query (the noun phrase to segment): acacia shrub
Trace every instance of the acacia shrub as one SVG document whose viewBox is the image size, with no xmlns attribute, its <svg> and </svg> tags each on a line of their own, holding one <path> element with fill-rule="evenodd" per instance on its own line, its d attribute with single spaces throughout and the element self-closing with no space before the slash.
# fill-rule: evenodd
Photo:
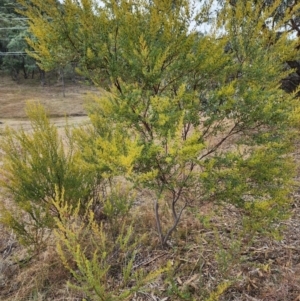
<svg viewBox="0 0 300 301">
<path fill-rule="evenodd" d="M 109 92 L 94 102 L 88 107 L 92 125 L 88 131 L 84 130 L 79 133 L 83 164 L 87 164 L 107 178 L 122 174 L 136 186 L 149 189 L 152 193 L 158 233 L 162 245 L 166 246 L 168 239 L 179 223 L 182 214 L 187 206 L 195 208 L 206 202 L 230 203 L 245 209 L 245 215 L 255 215 L 256 229 L 262 226 L 258 221 L 273 222 L 285 213 L 290 201 L 289 194 L 292 188 L 293 167 L 291 156 L 295 134 L 294 125 L 299 121 L 299 104 L 294 96 L 280 90 L 279 83 L 293 70 L 284 70 L 284 62 L 296 59 L 296 42 L 290 39 L 286 32 L 277 39 L 275 34 L 298 9 L 299 4 L 286 11 L 286 16 L 274 24 L 274 35 L 263 30 L 265 24 L 282 2 L 277 0 L 265 9 L 260 3 L 255 5 L 250 1 L 226 1 L 216 19 L 209 34 L 203 36 L 193 29 L 193 24 L 205 24 L 208 6 L 204 5 L 198 10 L 187 0 L 174 1 L 170 0 L 135 0 L 105 1 L 100 7 L 96 1 L 66 2 L 63 10 L 51 0 L 37 0 L 34 9 L 25 0 L 18 0 L 26 9 L 22 13 L 30 19 L 30 31 L 35 39 L 28 39 L 29 44 L 35 52 L 31 54 L 45 70 L 52 62 L 57 42 L 63 41 L 64 49 L 58 49 L 61 56 L 78 59 L 81 72 L 100 86 L 104 78 Z M 170 209 L 172 226 L 163 225 L 161 208 L 165 203 Z M 230 44 L 230 51 L 224 50 Z"/>
<path fill-rule="evenodd" d="M 64 139 L 58 132 L 56 126 L 51 124 L 43 107 L 39 104 L 29 103 L 26 110 L 31 123 L 32 131 L 6 129 L 1 142 L 1 147 L 4 151 L 3 164 L 1 171 L 1 185 L 9 198 L 13 200 L 14 209 L 2 205 L 1 221 L 14 230 L 21 241 L 26 244 L 40 244 L 45 240 L 44 233 L 55 226 L 53 217 L 60 215 L 51 201 L 63 194 L 66 201 L 70 204 L 79 199 L 83 207 L 92 196 L 96 185 L 95 176 L 77 162 L 78 154 L 70 133 L 66 130 Z"/>
</svg>

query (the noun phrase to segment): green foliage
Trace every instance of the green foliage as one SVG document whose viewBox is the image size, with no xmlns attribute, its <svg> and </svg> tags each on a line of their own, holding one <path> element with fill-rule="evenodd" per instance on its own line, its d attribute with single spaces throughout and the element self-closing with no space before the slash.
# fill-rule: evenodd
<svg viewBox="0 0 300 301">
<path fill-rule="evenodd" d="M 123 217 L 121 216 L 126 216 L 129 212 L 133 204 L 135 195 L 132 193 L 131 189 L 127 187 L 122 187 L 121 183 L 115 183 L 114 186 L 109 193 L 106 194 L 107 198 L 103 199 L 103 212 L 108 218 L 112 220 L 112 224 L 114 224 L 113 219 Z"/>
<path fill-rule="evenodd" d="M 220 283 L 214 291 L 210 293 L 209 297 L 204 301 L 218 301 L 219 299 L 230 286 L 232 284 L 229 282 L 225 282 L 225 281 L 221 283 Z"/>
<path fill-rule="evenodd" d="M 154 0 L 105 0 L 101 6 L 91 0 L 69 1 L 59 4 L 53 0 L 18 1 L 26 8 L 22 13 L 30 19 L 30 36 L 26 39 L 34 51 L 30 52 L 44 70 L 65 66 L 71 62 L 78 62 L 78 70 L 97 85 L 106 84 L 107 92 L 90 100 L 87 109 L 92 124 L 66 133 L 66 142 L 60 137 L 40 107 L 30 107 L 29 112 L 33 129 L 32 133 L 8 131 L 4 140 L 5 160 L 3 168 L 4 186 L 14 199 L 17 211 L 6 211 L 2 220 L 19 234 L 28 243 L 44 240 L 46 230 L 57 227 L 58 253 L 64 265 L 72 274 L 75 280 L 70 286 L 83 292 L 93 300 L 125 300 L 150 280 L 162 273 L 164 269 L 146 275 L 134 265 L 141 240 L 132 225 L 128 225 L 136 188 L 149 192 L 149 200 L 153 201 L 157 230 L 161 245 L 165 247 L 180 221 L 185 208 L 189 207 L 198 214 L 198 206 L 208 202 L 238 207 L 243 216 L 241 233 L 233 232 L 230 244 L 215 230 L 217 250 L 215 258 L 221 275 L 232 280 L 231 267 L 242 262 L 242 253 L 252 242 L 257 232 L 278 234 L 277 222 L 288 216 L 295 169 L 292 154 L 300 123 L 298 93 L 288 94 L 280 89 L 281 80 L 293 71 L 285 69 L 284 62 L 297 59 L 296 44 L 285 32 L 279 37 L 275 34 L 297 9 L 297 5 L 273 25 L 274 32 L 265 30 L 265 23 L 277 11 L 281 4 L 278 0 L 264 9 L 250 1 L 226 1 L 209 35 L 201 35 L 191 28 L 193 23 L 203 24 L 207 6 L 196 12 L 187 0 Z M 194 297 L 187 287 L 179 287 L 174 280 L 176 271 L 168 269 L 167 281 L 170 295 L 187 300 Z M 207 300 L 218 300 L 231 284 L 225 280 L 210 294 Z M 203 226 L 210 227 L 209 222 L 203 217 Z M 24 212 L 29 216 L 24 219 L 20 214 Z"/>
<path fill-rule="evenodd" d="M 92 300 L 114 301 L 121 300 L 127 300 L 135 292 L 150 281 L 156 278 L 166 270 L 162 268 L 148 273 L 141 268 L 134 267 L 135 257 L 138 251 L 138 247 L 139 239 L 136 235 L 131 225 L 127 225 L 124 221 L 119 223 L 119 234 L 116 236 L 110 234 L 105 227 L 104 223 L 97 223 L 94 218 L 94 214 L 90 209 L 90 204 L 86 206 L 86 211 L 83 218 L 79 213 L 80 205 L 75 208 L 68 205 L 61 199 L 55 199 L 54 204 L 62 219 L 56 219 L 57 226 L 56 235 L 58 239 L 57 248 L 58 253 L 64 265 L 72 274 L 77 283 L 69 283 L 70 287 L 85 293 Z M 69 215 L 73 216 L 71 220 L 64 217 Z"/>
<path fill-rule="evenodd" d="M 175 298 L 180 298 L 180 300 L 195 300 L 191 298 L 191 293 L 187 287 L 178 287 L 177 280 L 175 279 L 174 270 L 175 270 L 173 267 L 173 270 L 169 268 L 170 269 L 167 274 L 167 278 L 165 282 L 168 284 L 167 292 L 170 297 L 172 298 L 177 297 Z"/>
<path fill-rule="evenodd" d="M 39 15 L 39 30 L 32 36 L 25 37 L 25 40 L 28 45 L 26 52 L 34 59 L 41 70 L 48 71 L 56 70 L 59 74 L 63 85 L 64 85 L 64 80 L 70 73 L 73 78 L 76 71 L 75 65 L 76 67 L 80 62 L 79 58 L 78 60 L 80 50 L 78 48 L 78 53 L 69 51 L 68 46 L 70 42 L 74 47 L 78 47 L 78 42 L 75 37 L 68 36 L 68 31 L 71 30 L 80 34 L 82 30 L 80 26 L 75 23 L 79 11 L 74 8 L 79 4 L 69 1 L 69 5 L 65 6 L 61 1 L 56 0 L 52 0 L 47 3 L 42 1 L 28 1 L 18 1 L 21 8 L 16 11 L 21 14 L 25 15 L 30 20 L 27 25 L 30 27 L 31 21 L 36 20 L 33 16 L 30 11 L 32 10 Z M 36 50 L 39 44 L 36 38 L 37 34 L 43 37 L 43 46 Z M 40 60 L 40 55 L 48 58 L 45 60 Z M 31 9 L 27 10 L 25 5 L 29 5 Z M 57 18 L 64 23 L 57 22 Z M 89 33 L 85 32 L 85 36 Z"/>
<path fill-rule="evenodd" d="M 145 187 L 152 191 L 158 232 L 161 244 L 165 246 L 171 234 L 175 231 L 185 207 L 209 201 L 231 203 L 244 209 L 246 214 L 255 218 L 245 219 L 245 224 L 254 231 L 275 221 L 284 215 L 288 206 L 293 174 L 293 168 L 290 156 L 295 135 L 294 125 L 298 124 L 298 100 L 279 89 L 281 79 L 293 71 L 284 69 L 284 62 L 296 58 L 296 43 L 283 33 L 278 39 L 275 33 L 294 12 L 296 6 L 276 23 L 273 33 L 266 32 L 263 25 L 279 6 L 281 1 L 276 1 L 264 10 L 248 1 L 236 1 L 234 7 L 227 1 L 224 5 L 209 35 L 201 36 L 191 28 L 193 22 L 204 23 L 207 5 L 196 12 L 187 0 L 178 1 L 175 6 L 173 0 L 138 0 L 104 1 L 102 7 L 93 1 L 66 1 L 63 6 L 55 4 L 53 0 L 43 1 L 36 0 L 33 8 L 24 1 L 20 1 L 26 9 L 23 13 L 31 19 L 30 31 L 36 37 L 27 41 L 37 53 L 31 53 L 45 69 L 50 68 L 54 52 L 60 57 L 78 60 L 81 72 L 100 85 L 105 78 L 109 92 L 88 107 L 93 126 L 77 133 L 82 154 L 82 163 L 103 177 L 109 178 L 124 175 L 138 187 Z M 162 225 L 162 214 L 159 207 L 163 203 L 167 203 L 172 213 L 172 224 L 168 226 Z M 230 45 L 230 51 L 224 51 L 226 45 Z M 61 48 L 54 50 L 59 43 Z"/>
<path fill-rule="evenodd" d="M 54 225 L 53 217 L 59 215 L 52 203 L 55 198 L 64 195 L 66 202 L 71 203 L 75 200 L 81 199 L 82 205 L 92 194 L 95 184 L 94 177 L 84 170 L 80 165 L 76 163 L 77 152 L 71 136 L 67 135 L 65 140 L 59 135 L 56 127 L 52 125 L 46 115 L 45 109 L 39 104 L 27 104 L 27 113 L 31 123 L 32 131 L 18 130 L 13 130 L 7 129 L 3 137 L 1 146 L 5 153 L 4 158 L 4 163 L 1 170 L 2 177 L 1 185 L 13 200 L 16 207 L 16 211 L 7 208 L 2 216 L 1 220 L 16 232 L 22 242 L 30 244 L 34 243 L 38 244 L 45 239 L 42 233 L 48 229 L 52 229 Z"/>
</svg>

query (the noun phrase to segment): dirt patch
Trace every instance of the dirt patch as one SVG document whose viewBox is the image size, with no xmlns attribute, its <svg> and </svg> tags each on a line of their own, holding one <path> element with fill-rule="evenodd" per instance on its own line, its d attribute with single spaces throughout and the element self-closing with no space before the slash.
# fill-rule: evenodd
<svg viewBox="0 0 300 301">
<path fill-rule="evenodd" d="M 61 85 L 55 84 L 42 86 L 38 79 L 24 79 L 18 83 L 14 81 L 8 76 L 0 72 L 0 123 L 6 123 L 5 119 L 18 118 L 26 118 L 25 106 L 27 101 L 32 101 L 39 102 L 45 106 L 48 111 L 50 116 L 54 117 L 75 116 L 80 116 L 87 115 L 83 105 L 87 99 L 89 94 L 101 94 L 101 90 L 99 88 L 81 83 L 76 84 L 71 82 L 66 83 L 65 89 Z M 65 91 L 65 98 L 63 95 L 64 89 Z"/>
<path fill-rule="evenodd" d="M 63 128 L 66 124 L 68 121 L 68 125 L 77 126 L 86 124 L 89 122 L 89 118 L 86 114 L 82 116 L 70 116 L 66 118 L 64 117 L 60 117 L 50 118 L 50 122 L 54 124 L 59 128 Z M 0 133 L 1 135 L 1 130 L 3 130 L 7 127 L 15 129 L 19 129 L 23 128 L 26 131 L 31 129 L 30 121 L 24 118 L 9 118 L 5 119 L 2 119 L 2 121 L 0 125 Z"/>
<path fill-rule="evenodd" d="M 0 72 L 0 134 L 7 127 L 17 129 L 22 127 L 25 131 L 30 129 L 30 123 L 27 118 L 25 110 L 27 101 L 39 102 L 45 107 L 53 123 L 59 127 L 64 127 L 66 123 L 66 116 L 70 125 L 81 125 L 87 123 L 88 119 L 86 111 L 84 107 L 86 102 L 91 94 L 100 96 L 104 91 L 96 87 L 81 83 L 76 84 L 70 81 L 66 83 L 65 90 L 60 84 L 54 83 L 50 85 L 42 86 L 38 79 L 21 79 L 18 83 L 5 74 Z M 65 91 L 65 97 L 62 95 Z"/>
</svg>

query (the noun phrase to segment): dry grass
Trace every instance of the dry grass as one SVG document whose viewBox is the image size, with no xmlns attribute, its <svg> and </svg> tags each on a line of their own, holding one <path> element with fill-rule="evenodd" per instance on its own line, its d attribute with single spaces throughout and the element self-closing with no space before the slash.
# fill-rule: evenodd
<svg viewBox="0 0 300 301">
<path fill-rule="evenodd" d="M 18 83 L 12 80 L 11 78 L 0 73 L 0 121 L 13 118 L 26 118 L 26 114 L 24 109 L 27 101 L 38 101 L 46 107 L 52 117 L 56 117 L 68 115 L 85 115 L 84 104 L 85 99 L 89 93 L 99 93 L 99 89 L 92 86 L 75 84 L 71 82 L 66 82 L 65 93 L 65 97 L 63 97 L 63 87 L 59 85 L 50 85 L 42 86 L 38 79 L 23 79 Z"/>
<path fill-rule="evenodd" d="M 47 110 L 52 122 L 59 127 L 64 126 L 66 123 L 65 116 L 69 116 L 68 120 L 69 124 L 82 124 L 88 120 L 85 109 L 84 110 L 85 101 L 89 99 L 89 94 L 98 95 L 102 93 L 101 89 L 83 84 L 75 84 L 71 82 L 66 82 L 65 93 L 65 97 L 63 97 L 63 86 L 55 84 L 43 86 L 40 83 L 38 79 L 21 79 L 18 83 L 14 81 L 8 76 L 0 72 L 0 135 L 6 126 L 16 129 L 22 127 L 25 129 L 30 129 L 30 124 L 27 118 L 25 110 L 26 103 L 29 101 L 41 103 Z M 1 161 L 1 146 L 0 148 L 0 163 Z"/>
<path fill-rule="evenodd" d="M 209 293 L 215 290 L 219 284 L 227 280 L 230 284 L 220 297 L 213 300 L 228 301 L 300 301 L 300 191 L 295 191 L 292 216 L 283 223 L 285 229 L 280 240 L 258 236 L 251 243 L 247 243 L 247 236 L 240 237 L 241 245 L 236 245 L 237 234 L 241 232 L 242 212 L 232 207 L 220 208 L 209 205 L 186 210 L 181 221 L 178 229 L 174 234 L 168 249 L 161 250 L 155 227 L 155 220 L 151 195 L 144 192 L 138 195 L 134 215 L 134 226 L 137 234 L 147 233 L 133 265 L 148 270 L 155 270 L 171 261 L 172 271 L 150 283 L 132 297 L 132 301 L 152 301 L 207 300 Z M 13 234 L 0 225 L 0 300 L 6 301 L 39 300 L 63 300 L 78 301 L 83 299 L 83 295 L 69 289 L 65 283 L 72 278 L 58 259 L 54 247 L 54 240 L 50 240 L 48 248 L 36 256 L 30 257 L 28 250 L 18 244 Z M 24 104 L 28 100 L 39 101 L 47 107 L 51 116 L 78 115 L 85 114 L 83 107 L 84 99 L 89 92 L 97 92 L 96 88 L 66 85 L 66 98 L 62 98 L 62 87 L 52 86 L 41 87 L 37 81 L 33 81 L 28 85 L 21 81 L 18 85 L 7 77 L 0 77 L 0 122 L 16 127 L 25 122 Z M 171 225 L 169 207 L 160 206 L 163 213 L 163 224 L 166 228 Z M 63 120 L 59 118 L 54 120 L 58 124 Z M 84 121 L 87 117 L 77 117 Z M 299 155 L 295 155 L 297 161 L 300 160 Z"/>
<path fill-rule="evenodd" d="M 168 300 L 172 301 L 187 300 L 207 300 L 209 293 L 215 290 L 219 284 L 225 281 L 231 282 L 228 288 L 220 298 L 215 300 L 226 301 L 298 301 L 300 294 L 300 250 L 299 246 L 300 238 L 300 200 L 297 196 L 292 217 L 285 224 L 286 228 L 280 241 L 264 237 L 257 237 L 252 244 L 244 244 L 240 250 L 234 247 L 234 234 L 238 232 L 241 226 L 241 212 L 230 207 L 222 210 L 211 206 L 205 206 L 198 211 L 198 219 L 192 212 L 186 211 L 178 229 L 175 233 L 168 249 L 161 249 L 155 231 L 155 223 L 152 206 L 147 202 L 140 204 L 140 209 L 135 212 L 135 224 L 136 233 L 148 233 L 148 237 L 140 247 L 134 265 L 149 271 L 158 269 L 169 261 L 172 265 L 172 271 L 147 285 L 137 293 L 129 300 L 149 301 Z M 51 246 L 25 264 L 21 264 L 26 257 L 26 250 L 16 243 L 13 236 L 2 228 L 0 256 L 1 260 L 0 299 L 4 301 L 21 300 L 82 300 L 83 295 L 69 289 L 66 285 L 67 280 L 72 280 L 70 276 L 60 263 L 54 250 Z M 227 252 L 228 260 L 225 264 L 218 256 L 222 252 Z M 13 244 L 10 255 L 4 258 L 5 251 Z M 206 221 L 202 220 L 201 215 L 207 217 Z"/>
<path fill-rule="evenodd" d="M 1 290 L 0 296 L 2 300 L 12 301 L 47 300 L 81 300 L 84 296 L 83 294 L 76 292 L 72 292 L 67 288 L 66 281 L 70 276 L 68 272 L 62 265 L 55 251 L 52 247 L 49 247 L 37 256 L 29 257 L 29 261 L 26 263 L 25 251 L 27 251 L 19 246 L 14 252 L 15 255 L 12 261 L 4 261 L 4 268 L 2 272 L 2 275 L 5 281 L 4 285 L 0 286 Z"/>
</svg>

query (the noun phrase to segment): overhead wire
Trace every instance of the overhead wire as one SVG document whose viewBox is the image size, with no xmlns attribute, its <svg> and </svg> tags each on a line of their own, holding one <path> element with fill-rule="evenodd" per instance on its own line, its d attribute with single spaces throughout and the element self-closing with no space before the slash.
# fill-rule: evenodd
<svg viewBox="0 0 300 301">
<path fill-rule="evenodd" d="M 26 52 L 16 51 L 18 52 L 0 52 L 0 56 L 5 56 L 9 55 L 7 56 L 11 55 L 13 56 L 14 55 L 28 55 L 28 53 Z M 39 53 L 36 51 L 30 51 L 33 53 Z"/>
</svg>

